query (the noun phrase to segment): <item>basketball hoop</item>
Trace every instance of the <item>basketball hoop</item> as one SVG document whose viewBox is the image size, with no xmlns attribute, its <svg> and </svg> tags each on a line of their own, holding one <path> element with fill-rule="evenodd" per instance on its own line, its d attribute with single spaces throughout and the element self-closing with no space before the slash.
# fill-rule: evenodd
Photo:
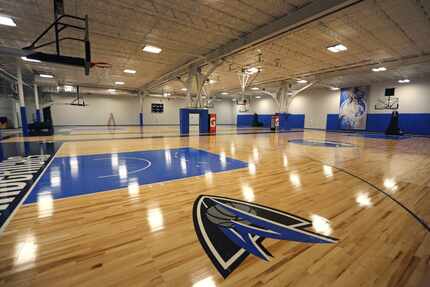
<svg viewBox="0 0 430 287">
<path fill-rule="evenodd" d="M 91 63 L 91 68 L 95 68 L 94 71 L 98 80 L 101 81 L 110 82 L 112 81 L 111 76 L 111 74 L 112 64 L 105 62 L 95 62 Z"/>
<path fill-rule="evenodd" d="M 98 68 L 104 69 L 108 69 L 112 68 L 112 64 L 105 62 L 95 62 L 91 63 L 91 65 L 92 69 L 93 67 Z"/>
</svg>

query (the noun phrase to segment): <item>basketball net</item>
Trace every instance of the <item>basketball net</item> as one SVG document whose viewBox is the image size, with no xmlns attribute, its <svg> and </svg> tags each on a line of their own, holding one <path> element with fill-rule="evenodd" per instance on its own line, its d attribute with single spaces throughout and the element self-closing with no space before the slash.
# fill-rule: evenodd
<svg viewBox="0 0 430 287">
<path fill-rule="evenodd" d="M 97 63 L 92 63 L 94 73 L 96 78 L 99 83 L 103 83 L 108 84 L 112 83 L 112 74 L 111 76 L 112 65 L 108 63 L 102 62 L 95 62 Z"/>
</svg>

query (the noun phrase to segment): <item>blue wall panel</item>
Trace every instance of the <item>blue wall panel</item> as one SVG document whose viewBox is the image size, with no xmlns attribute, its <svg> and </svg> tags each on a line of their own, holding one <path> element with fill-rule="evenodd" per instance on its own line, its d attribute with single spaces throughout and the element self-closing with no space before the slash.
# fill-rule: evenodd
<svg viewBox="0 0 430 287">
<path fill-rule="evenodd" d="M 245 115 L 237 115 L 237 127 L 247 127 L 252 126 L 253 115 L 243 114 Z"/>
<path fill-rule="evenodd" d="M 329 114 L 327 115 L 326 128 L 328 130 L 340 130 L 339 118 L 339 114 Z"/>
<path fill-rule="evenodd" d="M 179 113 L 180 131 L 181 134 L 189 134 L 189 115 L 192 114 L 199 114 L 199 133 L 208 133 L 209 131 L 209 119 L 208 110 L 206 109 L 197 109 L 181 108 Z"/>
<path fill-rule="evenodd" d="M 419 134 L 430 134 L 430 113 L 425 113 L 420 114 L 400 114 L 399 118 L 399 122 L 400 128 L 403 131 L 408 133 Z"/>
<path fill-rule="evenodd" d="M 23 136 L 28 136 L 29 134 L 28 124 L 26 112 L 26 107 L 22 106 L 20 107 L 21 121 Z"/>
<path fill-rule="evenodd" d="M 272 115 L 270 114 L 265 114 L 263 115 L 259 115 L 258 118 L 259 122 L 261 122 L 265 128 L 269 128 L 271 127 L 271 123 Z"/>
<path fill-rule="evenodd" d="M 385 132 L 390 122 L 391 116 L 391 114 L 385 113 L 387 114 L 380 113 L 382 114 L 368 114 L 367 117 L 366 131 L 379 132 Z"/>
<path fill-rule="evenodd" d="M 402 131 L 406 133 L 419 134 L 430 134 L 430 113 L 399 113 L 399 126 Z M 391 118 L 391 114 L 387 113 L 382 114 L 368 114 L 367 123 L 367 130 L 369 131 L 384 132 L 388 126 Z"/>
<path fill-rule="evenodd" d="M 430 113 L 401 113 L 399 116 L 399 125 L 401 130 L 406 133 L 419 134 L 430 134 Z M 379 113 L 377 114 L 368 114 L 367 119 L 366 130 L 372 132 L 385 132 L 390 122 L 391 117 L 391 113 Z M 328 114 L 327 119 L 326 130 L 340 130 L 339 121 L 339 114 Z"/>
<path fill-rule="evenodd" d="M 290 114 L 280 113 L 280 125 L 281 129 L 293 129 L 304 128 L 304 124 L 305 114 Z M 251 127 L 252 125 L 254 115 L 250 114 L 237 115 L 237 127 Z M 270 128 L 271 124 L 272 114 L 258 114 L 258 121 L 262 123 L 264 128 Z"/>
<path fill-rule="evenodd" d="M 240 114 L 242 115 L 237 115 L 237 126 L 240 127 L 252 127 L 253 120 L 254 116 L 253 114 Z M 263 125 L 263 127 L 270 128 L 271 123 L 271 119 L 272 115 L 270 114 L 259 114 L 258 117 L 258 121 L 262 123 Z"/>
<path fill-rule="evenodd" d="M 305 119 L 305 115 L 303 114 L 288 114 L 287 121 L 287 129 L 303 129 L 304 127 Z"/>
</svg>

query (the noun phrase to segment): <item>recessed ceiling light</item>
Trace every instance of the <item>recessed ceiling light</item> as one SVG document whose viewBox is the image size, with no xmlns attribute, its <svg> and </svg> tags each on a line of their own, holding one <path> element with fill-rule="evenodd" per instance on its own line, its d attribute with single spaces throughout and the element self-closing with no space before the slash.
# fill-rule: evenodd
<svg viewBox="0 0 430 287">
<path fill-rule="evenodd" d="M 299 79 L 298 81 L 297 79 L 297 83 L 302 84 L 304 84 L 308 82 L 308 81 L 303 79 Z"/>
<path fill-rule="evenodd" d="M 136 70 L 130 69 L 126 69 L 125 68 L 124 73 L 132 74 L 136 74 Z"/>
<path fill-rule="evenodd" d="M 122 81 L 117 81 L 116 80 L 115 85 L 123 85 L 126 84 Z"/>
<path fill-rule="evenodd" d="M 11 17 L 4 15 L 0 15 L 0 25 L 3 25 L 12 27 L 16 27 L 16 23 L 15 22 Z"/>
<path fill-rule="evenodd" d="M 262 97 L 260 96 L 256 96 L 256 99 L 260 99 Z"/>
<path fill-rule="evenodd" d="M 250 75 L 258 73 L 260 70 L 256 67 L 252 67 L 247 69 L 246 68 L 246 73 Z"/>
<path fill-rule="evenodd" d="M 347 47 L 341 44 L 338 44 L 334 45 L 326 48 L 331 52 L 336 53 L 344 51 L 348 50 L 347 49 Z"/>
<path fill-rule="evenodd" d="M 226 92 L 223 92 L 220 94 L 224 95 L 228 95 L 230 93 Z"/>
<path fill-rule="evenodd" d="M 252 87 L 251 90 L 259 90 L 259 88 L 257 87 Z"/>
<path fill-rule="evenodd" d="M 43 78 L 54 78 L 54 76 L 49 74 L 40 74 L 39 76 Z"/>
<path fill-rule="evenodd" d="M 143 49 L 141 49 L 145 52 L 157 54 L 161 53 L 162 49 L 158 47 L 149 45 L 145 45 Z"/>
<path fill-rule="evenodd" d="M 41 61 L 36 59 L 31 59 L 24 56 L 22 56 L 21 59 L 28 62 L 41 63 Z"/>
<path fill-rule="evenodd" d="M 339 88 L 337 87 L 330 87 L 330 90 L 335 91 L 339 90 Z"/>
<path fill-rule="evenodd" d="M 182 88 L 181 91 L 187 91 L 187 88 Z"/>
<path fill-rule="evenodd" d="M 388 69 L 384 67 L 378 67 L 376 68 L 372 68 L 372 71 L 375 72 L 380 72 L 385 71 Z"/>
<path fill-rule="evenodd" d="M 410 83 L 410 80 L 408 79 L 402 79 L 404 80 L 399 80 L 398 83 Z"/>
<path fill-rule="evenodd" d="M 117 91 L 114 89 L 108 89 L 108 92 L 113 93 Z"/>
</svg>

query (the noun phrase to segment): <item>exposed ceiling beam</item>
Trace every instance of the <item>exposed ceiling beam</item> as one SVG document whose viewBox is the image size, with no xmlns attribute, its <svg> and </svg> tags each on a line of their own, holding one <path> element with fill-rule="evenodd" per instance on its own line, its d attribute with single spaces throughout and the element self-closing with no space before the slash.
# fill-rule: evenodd
<svg viewBox="0 0 430 287">
<path fill-rule="evenodd" d="M 296 11 L 292 12 L 285 16 L 271 22 L 239 38 L 219 47 L 205 55 L 203 59 L 199 58 L 188 62 L 161 76 L 158 80 L 152 81 L 141 88 L 144 90 L 148 90 L 156 88 L 160 86 L 182 74 L 186 73 L 187 67 L 192 64 L 200 66 L 204 65 L 208 63 L 233 54 L 257 44 L 298 28 L 304 25 L 338 11 L 356 4 L 365 0 L 326 0 L 322 1 L 315 1 Z"/>
</svg>

